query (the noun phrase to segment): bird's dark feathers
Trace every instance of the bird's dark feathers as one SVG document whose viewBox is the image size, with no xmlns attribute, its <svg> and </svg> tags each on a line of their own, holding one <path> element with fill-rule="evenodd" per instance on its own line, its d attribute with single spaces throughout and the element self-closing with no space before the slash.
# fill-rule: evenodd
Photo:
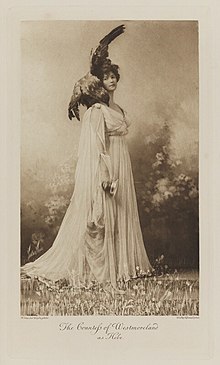
<svg viewBox="0 0 220 365">
<path fill-rule="evenodd" d="M 75 117 L 80 121 L 79 109 L 79 105 L 86 105 L 88 108 L 97 102 L 102 102 L 108 105 L 109 101 L 109 94 L 105 89 L 102 84 L 101 78 L 99 77 L 100 73 L 100 68 L 107 63 L 107 64 L 111 64 L 111 60 L 107 58 L 108 56 L 108 45 L 117 37 L 124 32 L 125 28 L 124 24 L 115 28 L 102 39 L 99 44 L 94 51 L 92 49 L 90 56 L 90 71 L 83 77 L 74 85 L 73 94 L 70 101 L 68 108 L 68 116 L 70 120 Z"/>
<path fill-rule="evenodd" d="M 125 25 L 120 25 L 115 28 L 102 39 L 100 40 L 99 44 L 94 51 L 92 50 L 91 49 L 90 64 L 90 70 L 91 74 L 96 74 L 96 68 L 101 66 L 109 55 L 108 50 L 108 45 L 117 37 L 124 32 L 125 29 Z"/>
</svg>

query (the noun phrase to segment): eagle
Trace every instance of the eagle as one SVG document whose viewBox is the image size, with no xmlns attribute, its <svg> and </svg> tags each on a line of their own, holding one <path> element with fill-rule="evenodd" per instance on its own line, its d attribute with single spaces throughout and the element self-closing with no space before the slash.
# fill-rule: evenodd
<svg viewBox="0 0 220 365">
<path fill-rule="evenodd" d="M 73 92 L 68 108 L 68 116 L 71 121 L 75 117 L 80 121 L 79 110 L 79 104 L 84 105 L 88 108 L 97 102 L 105 102 L 108 106 L 109 100 L 109 94 L 105 89 L 102 84 L 101 77 L 101 70 L 105 64 L 111 64 L 111 60 L 109 58 L 108 46 L 113 40 L 123 33 L 125 29 L 125 25 L 123 24 L 115 28 L 103 38 L 100 41 L 98 45 L 95 49 L 91 49 L 90 56 L 90 68 L 89 72 L 78 81 L 76 83 L 74 86 Z"/>
</svg>

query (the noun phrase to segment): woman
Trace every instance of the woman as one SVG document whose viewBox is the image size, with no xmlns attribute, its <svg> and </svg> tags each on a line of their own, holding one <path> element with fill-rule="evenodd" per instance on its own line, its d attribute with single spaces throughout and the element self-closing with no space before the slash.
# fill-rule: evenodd
<svg viewBox="0 0 220 365">
<path fill-rule="evenodd" d="M 96 76 L 95 70 L 77 83 L 74 89 L 75 91 L 69 106 L 69 116 L 79 117 L 77 109 L 80 95 L 80 103 L 88 106 L 88 108 L 83 117 L 77 164 L 75 175 L 75 188 L 68 208 L 57 236 L 51 248 L 34 262 L 28 263 L 22 267 L 22 272 L 30 276 L 41 276 L 53 281 L 66 278 L 75 286 L 87 286 L 95 281 L 102 284 L 111 284 L 112 288 L 117 288 L 117 282 L 122 279 L 127 280 L 137 276 L 137 270 L 146 273 L 152 269 L 145 250 L 140 225 L 130 159 L 125 137 L 128 132 L 129 123 L 125 113 L 114 101 L 114 93 L 119 79 L 118 66 L 113 64 L 105 57 L 104 61 L 96 67 Z M 80 84 L 80 94 L 78 91 Z"/>
</svg>

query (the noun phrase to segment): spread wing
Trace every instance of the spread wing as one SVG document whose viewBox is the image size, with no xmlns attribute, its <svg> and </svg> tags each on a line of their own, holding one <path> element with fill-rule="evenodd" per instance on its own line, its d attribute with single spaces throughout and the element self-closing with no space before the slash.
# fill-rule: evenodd
<svg viewBox="0 0 220 365">
<path fill-rule="evenodd" d="M 120 25 L 115 28 L 102 39 L 100 40 L 99 45 L 94 49 L 96 50 L 91 49 L 90 60 L 90 70 L 91 74 L 95 75 L 96 73 L 96 69 L 102 65 L 109 55 L 108 50 L 108 45 L 117 37 L 124 32 L 125 28 L 125 25 Z"/>
<path fill-rule="evenodd" d="M 115 28 L 102 39 L 101 40 L 95 50 L 91 50 L 90 59 L 90 71 L 76 83 L 74 87 L 72 96 L 68 108 L 68 115 L 70 120 L 75 117 L 80 121 L 79 110 L 79 104 L 85 105 L 88 107 L 95 102 L 103 102 L 108 104 L 109 100 L 109 96 L 107 92 L 103 87 L 98 77 L 98 73 L 100 66 L 102 66 L 106 60 L 112 62 L 107 59 L 108 55 L 108 45 L 117 37 L 125 31 L 125 25 L 120 25 Z"/>
</svg>

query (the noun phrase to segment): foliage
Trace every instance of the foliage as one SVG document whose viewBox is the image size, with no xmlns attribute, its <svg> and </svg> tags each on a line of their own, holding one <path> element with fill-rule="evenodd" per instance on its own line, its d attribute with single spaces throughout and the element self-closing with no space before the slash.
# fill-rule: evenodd
<svg viewBox="0 0 220 365">
<path fill-rule="evenodd" d="M 144 234 L 145 241 L 149 243 L 148 250 L 153 258 L 165 250 L 166 256 L 170 256 L 170 260 L 177 266 L 198 266 L 198 239 L 199 223 L 198 219 L 199 197 L 198 186 L 197 181 L 183 172 L 183 162 L 172 155 L 170 147 L 171 135 L 169 124 L 165 122 L 155 135 L 145 138 L 145 146 L 142 146 L 143 152 L 139 162 L 142 168 L 139 172 L 138 179 L 136 183 L 137 198 L 139 203 L 140 216 Z M 181 248 L 185 247 L 185 253 Z M 179 261 L 179 265 L 177 263 L 177 258 Z"/>
<path fill-rule="evenodd" d="M 36 259 L 39 255 L 40 254 L 41 254 L 43 250 L 43 246 L 45 234 L 44 234 L 40 232 L 38 233 L 33 233 L 32 236 L 32 240 L 30 245 L 29 246 L 27 251 L 28 257 L 27 256 L 28 261 L 32 261 Z"/>
<path fill-rule="evenodd" d="M 35 189 L 30 191 L 25 191 L 22 197 L 21 208 L 21 227 L 22 249 L 22 263 L 35 260 L 38 256 L 47 250 L 51 245 L 58 232 L 61 223 L 64 215 L 69 204 L 70 198 L 74 187 L 73 182 L 73 174 L 75 161 L 67 161 L 62 165 L 60 166 L 50 180 L 45 185 L 46 176 L 35 176 L 34 184 L 36 184 L 41 194 L 34 196 Z M 27 187 L 27 181 L 34 177 L 33 170 L 29 170 L 25 178 Z M 40 236 L 40 243 L 36 243 L 36 237 Z"/>
<path fill-rule="evenodd" d="M 169 149 L 170 137 L 169 125 L 166 122 L 159 132 L 158 139 L 154 136 L 153 142 L 148 140 L 149 146 L 153 151 L 152 144 L 157 146 L 157 151 L 151 161 L 151 166 L 149 167 L 147 176 L 143 175 L 140 180 L 137 189 L 138 198 L 143 206 L 146 213 L 151 213 L 151 216 L 159 215 L 166 216 L 169 214 L 182 217 L 184 213 L 188 213 L 193 209 L 197 209 L 198 205 L 198 189 L 195 183 L 191 177 L 179 172 L 182 164 L 181 160 L 175 160 L 171 158 L 171 154 Z"/>
</svg>

